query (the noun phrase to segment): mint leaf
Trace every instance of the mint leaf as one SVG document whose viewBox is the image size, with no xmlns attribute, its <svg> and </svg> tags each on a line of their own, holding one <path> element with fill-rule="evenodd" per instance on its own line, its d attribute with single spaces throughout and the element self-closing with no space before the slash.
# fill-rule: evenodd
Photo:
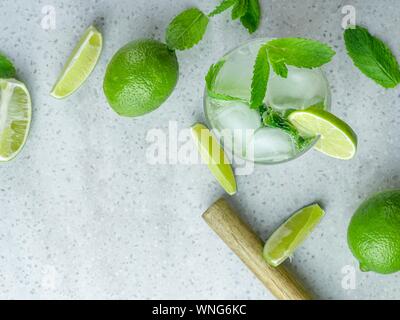
<svg viewBox="0 0 400 320">
<path fill-rule="evenodd" d="M 253 70 L 253 75 L 251 87 L 251 99 L 250 104 L 251 108 L 257 108 L 262 105 L 267 91 L 267 87 L 270 73 L 270 68 L 266 46 L 264 44 L 259 50 Z"/>
<path fill-rule="evenodd" d="M 370 78 L 385 88 L 395 88 L 400 82 L 400 70 L 398 62 L 388 46 L 381 40 L 371 35 L 367 29 L 358 26 L 354 29 L 347 29 L 344 34 L 344 38 L 347 50 L 350 57 L 363 74 Z"/>
<path fill-rule="evenodd" d="M 275 73 L 280 76 L 284 78 L 287 78 L 288 76 L 288 69 L 286 65 L 283 61 L 272 61 L 270 60 L 271 65 Z"/>
<path fill-rule="evenodd" d="M 16 72 L 15 68 L 10 60 L 5 56 L 1 54 L 0 55 L 0 78 L 15 78 L 16 74 Z"/>
<path fill-rule="evenodd" d="M 316 68 L 330 62 L 335 53 L 329 46 L 318 41 L 300 38 L 283 38 L 274 40 L 267 43 L 268 52 L 270 59 L 272 65 L 279 63 L 285 63 L 285 64 L 301 68 Z"/>
<path fill-rule="evenodd" d="M 244 16 L 247 12 L 248 4 L 248 0 L 238 0 L 232 10 L 232 20 L 235 20 L 240 18 Z"/>
<path fill-rule="evenodd" d="M 240 18 L 241 22 L 246 29 L 251 33 L 255 32 L 258 29 L 260 22 L 261 15 L 260 10 L 259 0 L 248 0 L 248 5 L 246 14 Z"/>
<path fill-rule="evenodd" d="M 196 8 L 192 8 L 182 12 L 172 20 L 167 29 L 166 36 L 166 41 L 169 48 L 175 50 L 185 50 L 191 48 L 199 42 L 200 42 L 204 35 L 206 31 L 208 25 L 209 19 L 203 12 Z"/>
<path fill-rule="evenodd" d="M 208 91 L 211 92 L 213 89 L 215 84 L 216 78 L 219 72 L 225 63 L 225 62 L 226 61 L 222 60 L 217 63 L 210 66 L 209 70 L 205 78 L 206 82 L 206 86 Z"/>
<path fill-rule="evenodd" d="M 238 1 L 239 0 L 223 0 L 209 15 L 209 17 L 212 17 L 221 13 L 225 11 L 235 5 Z"/>
<path fill-rule="evenodd" d="M 303 138 L 299 133 L 297 129 L 285 118 L 279 113 L 275 111 L 270 107 L 268 107 L 266 112 L 263 115 L 263 123 L 267 126 L 273 128 L 278 128 L 284 131 L 291 136 L 299 152 L 303 150 L 313 141 L 313 138 Z"/>
<path fill-rule="evenodd" d="M 249 103 L 248 102 L 236 97 L 215 92 L 214 89 L 216 79 L 218 74 L 223 66 L 225 62 L 225 61 L 222 60 L 217 63 L 212 65 L 211 65 L 209 70 L 205 78 L 208 97 L 209 96 L 212 98 L 220 100 L 233 101 L 241 101 L 245 103 Z"/>
</svg>

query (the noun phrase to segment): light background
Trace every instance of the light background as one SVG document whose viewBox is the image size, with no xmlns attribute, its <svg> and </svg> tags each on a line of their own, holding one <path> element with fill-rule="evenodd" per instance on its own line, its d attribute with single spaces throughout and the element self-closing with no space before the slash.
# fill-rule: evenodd
<svg viewBox="0 0 400 320">
<path fill-rule="evenodd" d="M 182 129 L 204 119 L 202 106 L 203 78 L 209 66 L 228 50 L 252 38 L 298 36 L 323 40 L 335 48 L 337 55 L 326 70 L 333 92 L 333 112 L 347 121 L 359 135 L 359 153 L 353 161 L 341 162 L 312 151 L 294 162 L 271 167 L 257 166 L 253 175 L 238 178 L 239 192 L 231 201 L 264 239 L 296 209 L 319 200 L 326 208 L 327 216 L 312 236 L 296 254 L 291 266 L 320 299 L 400 298 L 399 275 L 387 276 L 357 273 L 356 290 L 344 290 L 341 285 L 344 265 L 357 266 L 346 245 L 346 230 L 350 217 L 363 199 L 377 191 L 400 186 L 399 164 L 400 156 L 400 89 L 386 91 L 359 73 L 344 52 L 341 8 L 349 1 L 331 0 L 262 0 L 263 18 L 259 31 L 251 35 L 237 22 L 232 22 L 228 13 L 213 18 L 203 41 L 192 50 L 178 53 L 180 65 L 180 82 L 170 99 L 155 112 L 139 120 L 120 118 L 108 107 L 102 92 L 102 81 L 106 65 L 114 52 L 125 43 L 138 38 L 163 39 L 165 29 L 171 19 L 182 10 L 194 5 L 208 13 L 218 1 L 134 0 L 50 0 L 46 1 L 2 0 L 0 4 L 0 50 L 12 58 L 18 68 L 18 74 L 27 84 L 32 94 L 34 112 L 31 132 L 25 148 L 15 161 L 0 165 L 0 298 L 95 298 L 130 299 L 143 298 L 166 299 L 266 299 L 273 298 L 201 220 L 201 213 L 224 193 L 203 165 L 187 166 L 177 165 L 151 166 L 146 163 L 146 132 L 153 128 L 167 129 L 169 120 L 176 120 Z M 48 94 L 64 62 L 86 27 L 97 21 L 105 39 L 104 50 L 98 66 L 83 88 L 68 100 L 57 101 Z M 390 44 L 396 54 L 400 58 L 400 8 L 398 0 L 360 0 L 349 3 L 356 7 L 358 21 Z M 46 4 L 56 7 L 57 29 L 48 31 L 41 29 L 42 9 Z"/>
</svg>

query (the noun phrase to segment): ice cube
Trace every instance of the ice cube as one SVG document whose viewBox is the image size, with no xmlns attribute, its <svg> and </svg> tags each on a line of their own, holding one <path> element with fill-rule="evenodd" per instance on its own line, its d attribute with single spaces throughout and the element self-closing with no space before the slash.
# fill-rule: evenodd
<svg viewBox="0 0 400 320">
<path fill-rule="evenodd" d="M 246 158 L 250 160 L 257 161 L 280 162 L 292 158 L 296 153 L 296 148 L 290 136 L 286 133 L 280 129 L 276 128 L 271 128 L 265 127 L 257 130 L 255 133 L 250 145 L 249 145 L 247 149 Z"/>
<path fill-rule="evenodd" d="M 261 117 L 259 113 L 243 103 L 230 101 L 231 102 L 221 101 L 220 103 L 225 105 L 224 107 L 220 107 L 213 115 L 213 119 L 211 119 L 212 125 L 220 139 L 223 140 L 224 146 L 232 150 L 238 155 L 243 156 L 246 147 L 256 130 L 262 126 Z"/>
<path fill-rule="evenodd" d="M 251 93 L 251 85 L 253 74 L 253 68 L 257 55 L 259 49 L 263 42 L 259 41 L 260 42 L 252 42 L 232 52 L 224 57 L 225 62 L 218 75 L 215 82 L 214 91 L 218 93 L 240 98 L 249 101 Z"/>
<path fill-rule="evenodd" d="M 327 81 L 322 71 L 318 69 L 302 69 L 293 67 L 289 67 L 288 77 L 286 79 L 274 74 L 271 77 L 268 86 L 267 99 L 266 97 L 267 103 L 276 109 L 282 111 L 289 109 L 303 109 L 321 102 L 327 103 L 329 96 L 329 89 Z"/>
<path fill-rule="evenodd" d="M 215 114 L 214 122 L 216 128 L 221 129 L 257 129 L 261 127 L 261 117 L 258 111 L 250 108 L 247 104 L 239 102 L 233 101 L 220 101 L 221 107 Z"/>
</svg>

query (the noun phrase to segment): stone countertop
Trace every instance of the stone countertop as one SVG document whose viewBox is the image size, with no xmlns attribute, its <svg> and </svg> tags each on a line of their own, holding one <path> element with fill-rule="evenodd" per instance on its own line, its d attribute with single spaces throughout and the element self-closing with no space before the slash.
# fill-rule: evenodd
<svg viewBox="0 0 400 320">
<path fill-rule="evenodd" d="M 0 298 L 115 299 L 266 299 L 273 298 L 254 277 L 201 220 L 201 213 L 224 193 L 205 166 L 179 164 L 151 165 L 146 156 L 149 147 L 148 132 L 158 128 L 167 134 L 169 125 L 183 129 L 204 118 L 202 103 L 204 76 L 211 64 L 227 51 L 252 38 L 295 36 L 314 38 L 329 43 L 338 53 L 326 70 L 333 92 L 333 112 L 347 121 L 359 135 L 359 153 L 351 162 L 341 162 L 312 151 L 293 162 L 274 166 L 256 166 L 253 175 L 238 177 L 239 193 L 230 200 L 264 239 L 295 210 L 316 200 L 325 206 L 327 215 L 315 232 L 297 252 L 289 265 L 321 299 L 400 299 L 399 275 L 383 276 L 359 272 L 355 261 L 347 247 L 346 232 L 352 213 L 367 196 L 383 189 L 400 187 L 400 108 L 399 89 L 386 91 L 362 75 L 353 65 L 345 53 L 342 34 L 342 8 L 348 1 L 335 0 L 262 0 L 263 16 L 261 27 L 251 36 L 238 22 L 232 22 L 228 13 L 213 18 L 203 41 L 190 51 L 179 52 L 180 80 L 171 98 L 159 110 L 139 119 L 119 118 L 107 105 L 102 90 L 102 81 L 106 65 L 114 52 L 125 43 L 138 38 L 163 39 L 165 29 L 171 19 L 182 10 L 193 5 L 208 12 L 217 4 L 216 0 L 181 1 L 169 0 L 53 0 L 50 9 L 46 1 L 2 0 L 0 4 L 0 50 L 15 61 L 19 77 L 29 86 L 33 101 L 33 123 L 28 141 L 22 152 L 13 162 L 0 164 Z M 103 54 L 97 67 L 82 89 L 66 100 L 58 101 L 50 97 L 49 93 L 68 55 L 87 26 L 94 22 L 101 28 L 105 40 Z M 358 21 L 390 44 L 396 54 L 400 57 L 400 7 L 397 0 L 354 0 Z M 54 10 L 55 24 L 43 24 L 43 18 L 49 10 Z M 355 287 L 348 286 L 348 275 L 355 274 Z"/>
</svg>

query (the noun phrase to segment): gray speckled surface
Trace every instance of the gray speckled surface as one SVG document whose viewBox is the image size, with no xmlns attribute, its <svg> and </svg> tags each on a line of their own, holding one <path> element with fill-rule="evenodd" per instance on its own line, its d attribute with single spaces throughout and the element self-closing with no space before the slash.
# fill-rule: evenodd
<svg viewBox="0 0 400 320">
<path fill-rule="evenodd" d="M 342 289 L 342 268 L 347 265 L 357 266 L 346 245 L 346 230 L 351 215 L 364 198 L 379 190 L 400 186 L 399 89 L 385 91 L 363 76 L 354 68 L 344 52 L 341 25 L 341 7 L 348 1 L 334 0 L 262 0 L 263 22 L 258 32 L 251 36 L 236 22 L 231 22 L 226 13 L 213 19 L 204 40 L 192 50 L 178 53 L 181 77 L 175 92 L 159 110 L 139 120 L 120 118 L 107 107 L 101 88 L 106 63 L 117 49 L 128 41 L 143 37 L 162 39 L 165 28 L 172 17 L 185 8 L 193 4 L 208 12 L 218 1 L 132 0 L 51 0 L 56 10 L 56 29 L 48 31 L 41 29 L 42 9 L 48 1 L 2 0 L 0 4 L 0 49 L 14 60 L 20 76 L 30 87 L 34 104 L 34 116 L 30 136 L 25 148 L 15 161 L 0 165 L 0 298 L 77 298 L 268 299 L 272 297 L 241 263 L 207 227 L 200 217 L 201 213 L 223 193 L 205 167 L 176 165 L 152 166 L 146 163 L 146 132 L 154 127 L 166 129 L 170 120 L 177 120 L 182 129 L 203 118 L 202 104 L 203 78 L 209 66 L 228 50 L 251 38 L 270 36 L 304 36 L 326 41 L 336 48 L 338 54 L 327 70 L 333 93 L 333 111 L 348 122 L 359 134 L 359 150 L 357 158 L 350 162 L 337 161 L 312 151 L 296 161 L 272 167 L 257 166 L 253 175 L 238 177 L 240 192 L 230 200 L 264 238 L 297 208 L 318 200 L 326 207 L 327 216 L 312 236 L 296 254 L 291 265 L 321 299 L 400 298 L 399 275 L 387 276 L 357 273 L 356 289 Z M 82 32 L 95 20 L 105 36 L 105 48 L 99 64 L 83 88 L 69 99 L 62 101 L 53 100 L 48 93 L 69 53 Z M 400 9 L 398 0 L 353 0 L 360 22 L 385 39 L 400 57 Z"/>
</svg>

